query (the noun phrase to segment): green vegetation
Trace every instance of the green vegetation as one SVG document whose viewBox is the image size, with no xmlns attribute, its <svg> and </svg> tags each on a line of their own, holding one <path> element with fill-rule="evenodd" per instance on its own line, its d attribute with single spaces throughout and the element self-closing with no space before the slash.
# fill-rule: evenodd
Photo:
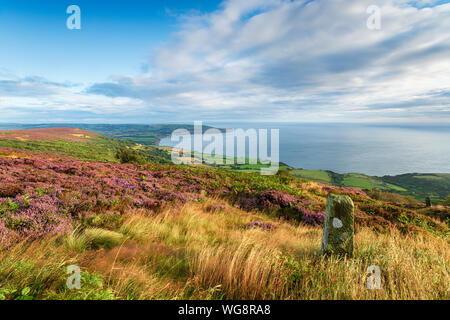
<svg viewBox="0 0 450 320">
<path fill-rule="evenodd" d="M 144 163 L 146 162 L 144 158 L 135 150 L 127 148 L 121 148 L 117 150 L 116 154 L 116 158 L 122 163 L 145 164 Z"/>
<path fill-rule="evenodd" d="M 87 240 L 93 248 L 103 248 L 110 249 L 121 244 L 124 240 L 124 236 L 120 233 L 108 230 L 96 228 L 93 228 L 85 230 L 85 236 Z"/>
<path fill-rule="evenodd" d="M 413 173 L 411 174 L 406 174 L 395 176 L 385 176 L 381 178 L 383 181 L 401 186 L 407 190 L 406 192 L 401 192 L 399 193 L 411 195 L 419 199 L 424 200 L 428 196 L 432 199 L 444 199 L 450 192 L 450 173 L 444 174 L 421 174 Z"/>
<path fill-rule="evenodd" d="M 81 290 L 69 290 L 66 285 L 67 277 L 66 270 L 66 266 L 72 262 L 70 259 L 66 260 L 64 255 L 60 256 L 61 251 L 57 251 L 51 252 L 52 248 L 61 246 L 54 241 L 45 241 L 43 242 L 17 246 L 7 255 L 3 255 L 0 264 L 0 300 L 34 300 L 39 299 L 62 300 L 109 300 L 114 299 L 114 292 L 110 289 L 105 287 L 104 282 L 104 276 L 86 271 L 81 272 Z M 33 249 L 35 252 L 31 253 Z"/>
<path fill-rule="evenodd" d="M 326 171 L 316 170 L 295 169 L 290 171 L 292 175 L 298 177 L 319 182 L 326 184 L 331 184 L 333 183 L 332 176 L 329 172 Z"/>
<path fill-rule="evenodd" d="M 17 140 L 10 140 L 0 139 L 0 147 L 34 152 L 39 152 L 47 154 L 52 153 L 71 156 L 77 159 L 106 162 L 117 162 L 120 160 L 116 157 L 119 150 L 128 149 L 133 149 L 139 156 L 147 161 L 151 161 L 161 163 L 170 163 L 170 157 L 167 151 L 161 148 L 152 146 L 140 146 L 131 142 L 101 136 L 92 137 L 89 142 L 79 142 L 66 140 L 62 139 L 50 141 L 34 140 L 25 141 Z"/>
<path fill-rule="evenodd" d="M 356 187 L 354 186 L 364 189 L 373 189 L 378 185 L 374 183 L 373 184 L 372 179 L 366 179 L 364 176 L 360 175 L 351 174 L 346 176 L 345 176 L 342 182 L 343 185 L 349 187 Z"/>
<path fill-rule="evenodd" d="M 74 157 L 80 159 L 107 162 L 118 162 L 115 158 L 115 149 L 127 146 L 126 142 L 101 136 L 99 137 L 95 137 L 89 142 L 77 142 L 65 140 L 47 141 L 42 141 L 32 140 L 28 141 L 12 140 L 0 140 L 0 147 L 11 149 L 15 149 L 34 152 L 38 151 L 46 153 L 50 152 L 73 156 Z"/>
<path fill-rule="evenodd" d="M 427 196 L 435 200 L 444 199 L 450 192 L 450 174 L 406 174 L 395 176 L 390 176 L 378 177 L 365 175 L 356 173 L 340 174 L 329 171 L 294 169 L 290 173 L 297 177 L 315 181 L 326 184 L 331 184 L 337 186 L 356 188 L 360 188 L 364 190 L 376 190 L 386 192 L 391 192 L 406 196 L 411 196 L 424 202 Z"/>
<path fill-rule="evenodd" d="M 450 206 L 450 193 L 444 201 L 443 204 L 447 206 Z"/>
<path fill-rule="evenodd" d="M 353 258 L 323 257 L 320 253 L 322 229 L 271 219 L 260 212 L 246 212 L 215 199 L 208 198 L 204 203 L 192 203 L 176 208 L 168 208 L 155 214 L 126 213 L 121 223 L 112 231 L 89 229 L 87 233 L 99 242 L 99 247 L 85 246 L 76 250 L 57 238 L 18 244 L 8 250 L 0 250 L 0 299 L 32 300 L 45 299 L 59 300 L 164 299 L 236 300 L 245 299 L 400 299 L 433 299 L 446 300 L 450 298 L 448 289 L 449 277 L 447 267 L 449 259 L 448 243 L 445 239 L 428 234 L 406 235 L 396 231 L 381 233 L 365 227 L 359 228 L 355 236 L 355 253 Z M 370 265 L 378 265 L 382 272 L 381 290 L 366 289 L 367 269 Z M 66 285 L 68 265 L 78 265 L 81 269 L 81 289 L 69 290 Z M 273 230 L 247 229 L 242 227 L 254 221 L 265 221 L 275 226 Z M 210 212 L 207 208 L 224 204 L 227 210 Z M 403 215 L 404 223 L 422 224 Z"/>
</svg>

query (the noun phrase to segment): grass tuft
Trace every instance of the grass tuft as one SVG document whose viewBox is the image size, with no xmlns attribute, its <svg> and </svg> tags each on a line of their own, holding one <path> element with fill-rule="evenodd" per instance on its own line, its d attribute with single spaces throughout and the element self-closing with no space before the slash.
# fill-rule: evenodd
<svg viewBox="0 0 450 320">
<path fill-rule="evenodd" d="M 84 235 L 87 240 L 93 248 L 101 248 L 110 249 L 119 245 L 124 241 L 124 237 L 121 233 L 103 229 L 96 228 L 86 229 Z"/>
</svg>

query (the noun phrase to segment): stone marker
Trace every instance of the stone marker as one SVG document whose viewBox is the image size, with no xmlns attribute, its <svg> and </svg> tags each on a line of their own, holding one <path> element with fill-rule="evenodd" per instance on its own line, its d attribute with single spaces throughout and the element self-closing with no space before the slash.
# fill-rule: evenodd
<svg viewBox="0 0 450 320">
<path fill-rule="evenodd" d="M 353 202 L 349 196 L 329 194 L 327 200 L 323 234 L 322 243 L 322 254 L 331 254 L 346 255 L 352 258 L 353 254 L 354 220 L 354 206 Z"/>
</svg>

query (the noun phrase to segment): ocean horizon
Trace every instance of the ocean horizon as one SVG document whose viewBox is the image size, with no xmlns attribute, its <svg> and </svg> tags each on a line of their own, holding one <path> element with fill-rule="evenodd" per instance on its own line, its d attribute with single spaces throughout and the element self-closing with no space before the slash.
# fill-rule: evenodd
<svg viewBox="0 0 450 320">
<path fill-rule="evenodd" d="M 202 124 L 218 128 L 267 129 L 280 129 L 279 149 L 280 161 L 296 168 L 315 170 L 327 170 L 339 173 L 361 173 L 373 176 L 396 175 L 408 173 L 450 173 L 450 125 L 444 124 L 376 124 L 332 123 L 270 123 L 206 122 Z M 159 146 L 174 146 L 178 143 L 171 141 L 170 137 L 166 137 L 160 140 Z M 245 153 L 248 157 L 248 145 Z"/>
</svg>

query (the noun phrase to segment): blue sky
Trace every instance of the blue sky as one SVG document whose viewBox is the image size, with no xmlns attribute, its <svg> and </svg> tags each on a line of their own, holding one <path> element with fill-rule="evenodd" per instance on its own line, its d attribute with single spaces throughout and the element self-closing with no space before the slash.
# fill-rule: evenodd
<svg viewBox="0 0 450 320">
<path fill-rule="evenodd" d="M 81 1 L 46 0 L 40 1 L 2 0 L 0 7 L 0 36 L 5 49 L 0 51 L 1 66 L 10 68 L 24 75 L 36 74 L 50 78 L 55 81 L 89 82 L 102 81 L 111 74 L 135 73 L 139 72 L 143 62 L 155 46 L 160 45 L 166 41 L 172 32 L 176 31 L 177 21 L 176 15 L 212 10 L 220 3 L 214 0 L 186 1 L 162 0 L 147 1 L 137 0 L 126 1 L 120 0 Z M 76 31 L 66 29 L 66 8 L 72 4 L 76 4 L 80 7 L 82 15 L 82 30 Z"/>
<path fill-rule="evenodd" d="M 136 123 L 209 121 L 388 122 L 450 122 L 450 1 L 362 0 L 357 1 L 339 0 L 237 0 L 217 1 L 213 0 L 179 1 L 172 0 L 128 1 L 45 0 L 41 1 L 1 0 L 0 8 L 0 122 L 119 122 Z M 67 30 L 67 6 L 77 4 L 81 10 L 82 30 Z M 371 30 L 365 25 L 369 16 L 365 9 L 374 4 L 380 8 L 381 30 Z"/>
</svg>

